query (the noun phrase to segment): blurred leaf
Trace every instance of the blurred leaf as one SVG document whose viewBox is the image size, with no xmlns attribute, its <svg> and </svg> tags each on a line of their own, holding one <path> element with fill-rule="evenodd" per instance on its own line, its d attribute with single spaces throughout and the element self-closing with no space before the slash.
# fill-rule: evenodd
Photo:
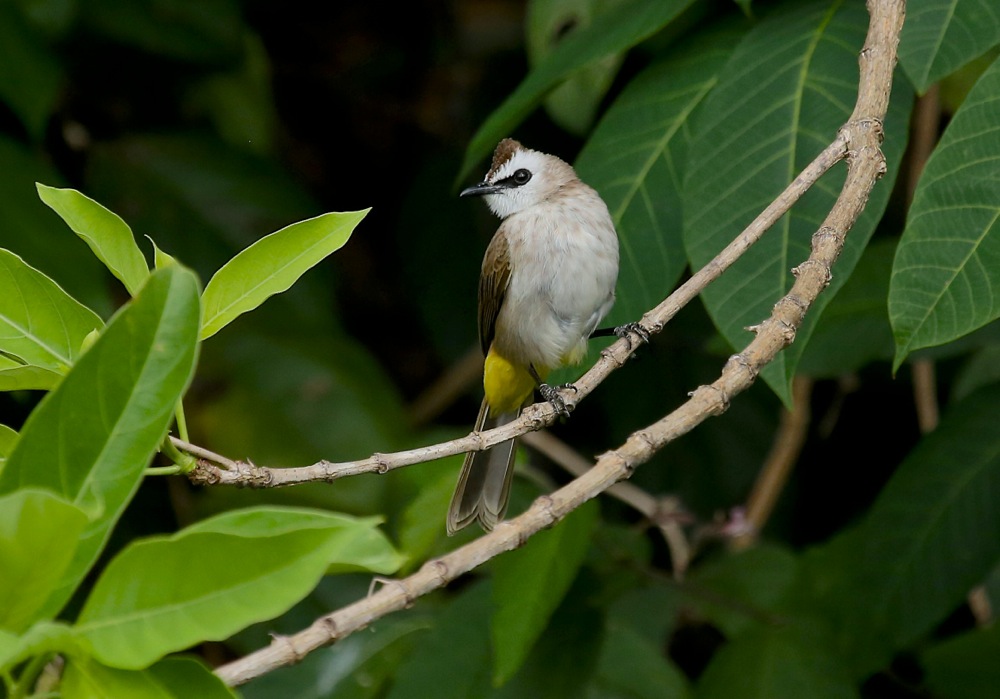
<svg viewBox="0 0 1000 699">
<path fill-rule="evenodd" d="M 101 313 L 108 311 L 110 306 L 102 264 L 88 252 L 84 242 L 68 232 L 64 223 L 55 218 L 38 198 L 35 183 L 39 181 L 57 182 L 61 177 L 41 157 L 27 150 L 22 146 L 0 135 L 0 198 L 5 203 L 0 209 L 0 247 L 14 251 L 38 269 L 54 279 L 74 297 Z"/>
<path fill-rule="evenodd" d="M 892 359 L 893 341 L 886 301 L 888 295 L 891 269 L 896 246 L 896 240 L 877 240 L 872 242 L 864 252 L 851 276 L 825 310 L 801 359 L 798 369 L 800 373 L 815 377 L 834 377 L 857 370 L 874 361 Z"/>
<path fill-rule="evenodd" d="M 0 672 L 6 673 L 12 668 L 31 657 L 55 652 L 71 654 L 75 656 L 86 656 L 89 652 L 86 642 L 75 637 L 71 627 L 62 622 L 40 621 L 31 626 L 27 631 L 19 636 L 0 630 Z"/>
<path fill-rule="evenodd" d="M 46 395 L 27 420 L 17 442 L 0 475 L 0 495 L 30 486 L 48 489 L 86 511 L 93 518 L 79 539 L 78 549 L 57 590 L 50 596 L 42 614 L 54 614 L 60 609 L 98 556 L 115 522 L 137 488 L 143 471 L 165 434 L 179 398 L 183 393 L 193 371 L 199 315 L 197 281 L 191 272 L 178 266 L 156 272 L 133 301 L 119 312 L 93 346 L 82 357 L 54 391 Z"/>
<path fill-rule="evenodd" d="M 1000 386 L 991 386 L 950 407 L 937 429 L 926 436 L 900 465 L 871 508 L 857 540 L 863 542 L 850 564 L 860 595 L 850 600 L 844 623 L 854 639 L 865 638 L 869 643 L 852 643 L 853 661 L 863 672 L 885 661 L 887 651 L 903 648 L 929 630 L 964 600 L 967 591 L 983 580 L 1000 557 L 1000 539 L 982 533 L 1000 531 L 1000 434 L 995 427 Z M 866 646 L 874 639 L 881 648 L 876 652 Z"/>
<path fill-rule="evenodd" d="M 997 46 L 971 61 L 955 72 L 942 79 L 939 84 L 940 89 L 939 94 L 941 108 L 944 113 L 953 114 L 961 107 L 972 88 L 982 75 L 1000 56 L 1000 46 Z"/>
<path fill-rule="evenodd" d="M 87 600 L 77 622 L 77 631 L 93 645 L 94 656 L 105 664 L 126 669 L 141 669 L 165 654 L 205 640 L 222 640 L 250 624 L 280 615 L 314 588 L 328 567 L 388 573 L 398 568 L 400 558 L 376 528 L 377 520 L 362 520 L 318 511 L 287 508 L 257 508 L 226 513 L 198 523 L 169 537 L 153 537 L 130 544 L 109 563 Z"/>
<path fill-rule="evenodd" d="M 1000 10 L 992 0 L 911 0 L 908 5 L 899 47 L 899 61 L 921 94 L 932 84 L 955 71 L 984 52 L 1000 43 Z"/>
<path fill-rule="evenodd" d="M 53 54 L 34 30 L 24 19 L 13 2 L 2 2 L 0 6 L 0 101 L 5 102 L 24 124 L 28 133 L 34 141 L 41 141 L 50 116 L 54 110 L 62 80 L 61 69 Z"/>
<path fill-rule="evenodd" d="M 42 367 L 62 374 L 69 370 L 81 353 L 84 339 L 91 331 L 103 327 L 103 322 L 95 313 L 72 298 L 52 280 L 13 253 L 0 249 L 0 351 L 19 364 L 35 367 Z"/>
<path fill-rule="evenodd" d="M 420 634 L 415 650 L 399 667 L 388 699 L 406 699 L 410 697 L 434 697 L 438 699 L 458 699 L 487 696 L 490 686 L 490 648 L 487 621 L 490 611 L 490 585 L 480 582 L 463 592 L 449 603 L 435 618 L 432 629 Z"/>
<path fill-rule="evenodd" d="M 531 0 L 527 6 L 526 29 L 526 49 L 530 65 L 535 68 L 567 37 L 591 24 L 594 17 L 617 11 L 628 0 Z M 623 60 L 623 54 L 616 53 L 582 67 L 570 76 L 546 97 L 545 106 L 548 113 L 559 126 L 575 134 L 583 134 L 591 125 L 600 102 L 610 86 Z"/>
<path fill-rule="evenodd" d="M 569 588 L 584 559 L 598 515 L 598 505 L 589 501 L 574 511 L 553 528 L 536 534 L 523 546 L 496 560 L 494 568 L 493 599 L 497 608 L 491 624 L 491 632 L 495 657 L 493 681 L 496 686 L 504 684 L 522 665 Z"/>
<path fill-rule="evenodd" d="M 687 679 L 665 656 L 665 639 L 652 641 L 634 628 L 620 623 L 609 622 L 597 668 L 598 678 L 603 688 L 627 692 L 627 696 L 639 699 L 687 699 L 690 695 Z"/>
<path fill-rule="evenodd" d="M 692 152 L 700 153 L 685 172 L 684 213 L 684 240 L 692 268 L 704 266 L 769 204 L 832 139 L 851 113 L 857 94 L 857 55 L 864 43 L 869 19 L 863 5 L 856 2 L 825 2 L 787 3 L 756 25 L 739 44 L 719 76 L 718 84 L 695 119 Z M 787 292 L 794 280 L 790 269 L 809 257 L 811 236 L 820 226 L 842 187 L 846 170 L 842 166 L 826 175 L 757 243 L 701 295 L 717 327 L 733 347 L 741 347 L 751 339 L 746 328 L 768 318 L 775 302 Z M 817 299 L 796 335 L 796 342 L 782 352 L 760 374 L 785 403 L 790 405 L 790 381 L 819 316 L 851 273 L 884 209 L 904 146 L 911 97 L 903 81 L 896 80 L 887 119 L 884 149 L 890 172 L 873 191 L 836 264 L 831 285 Z"/>
<path fill-rule="evenodd" d="M 942 699 L 988 699 L 994 695 L 1000 683 L 1000 665 L 995 661 L 1000 655 L 1000 625 L 982 629 L 976 629 L 931 646 L 922 652 L 921 659 L 925 674 L 925 681 L 935 697 Z"/>
<path fill-rule="evenodd" d="M 328 213 L 290 225 L 259 240 L 244 250 L 218 270 L 207 285 L 203 297 L 203 318 L 201 339 L 206 339 L 240 315 L 254 309 L 271 296 L 289 289 L 300 276 L 345 244 L 355 228 L 371 209 L 356 212 Z"/>
<path fill-rule="evenodd" d="M 235 60 L 239 55 L 241 37 L 244 25 L 238 0 L 204 0 L 194 3 L 182 0 L 93 0 L 80 5 L 82 19 L 93 31 L 125 44 L 134 46 L 149 53 L 188 61 L 217 63 Z"/>
<path fill-rule="evenodd" d="M 1000 59 L 981 78 L 949 125 L 928 161 L 917 186 L 904 233 L 898 247 L 889 293 L 889 311 L 896 342 L 895 371 L 912 350 L 949 342 L 1000 317 L 1000 208 L 1000 182 L 994 176 L 1000 157 L 1000 142 L 995 138 L 994 127 L 1000 119 Z"/>
<path fill-rule="evenodd" d="M 545 61 L 531 71 L 518 87 L 490 116 L 472 138 L 467 149 L 457 180 L 464 181 L 475 166 L 537 106 L 545 94 L 579 69 L 595 61 L 624 51 L 656 33 L 690 4 L 693 0 L 629 0 L 628 4 L 616 10 L 595 17 L 592 25 L 571 34 L 555 48 Z"/>
<path fill-rule="evenodd" d="M 54 388 L 62 377 L 61 373 L 41 367 L 21 364 L 0 356 L 0 391 L 37 390 L 50 390 Z"/>
<path fill-rule="evenodd" d="M 271 87 L 271 72 L 267 50 L 259 37 L 248 31 L 243 38 L 244 59 L 238 70 L 210 75 L 194 86 L 187 98 L 194 110 L 206 112 L 222 138 L 231 145 L 259 154 L 267 154 L 271 148 L 277 118 Z"/>
<path fill-rule="evenodd" d="M 0 498 L 0 572 L 0 599 L 5 600 L 0 610 L 0 627 L 16 632 L 21 632 L 40 617 L 37 613 L 53 590 L 73 557 L 79 536 L 88 522 L 86 514 L 74 505 L 46 491 L 23 489 Z"/>
<path fill-rule="evenodd" d="M 615 307 L 606 324 L 617 325 L 637 319 L 669 294 L 686 265 L 682 239 L 681 182 L 690 134 L 688 128 L 690 115 L 702 104 L 716 83 L 717 75 L 742 33 L 734 24 L 727 23 L 696 35 L 633 79 L 602 118 L 574 164 L 579 176 L 601 194 L 611 213 L 619 235 L 622 257 Z"/>
<path fill-rule="evenodd" d="M 408 555 L 410 567 L 417 567 L 428 557 L 435 545 L 446 539 L 442 515 L 446 512 L 454 490 L 458 471 L 463 457 L 460 455 L 446 459 L 451 468 L 442 468 L 435 478 L 429 482 L 422 484 L 417 495 L 410 502 L 403 511 L 399 538 L 401 549 Z"/>
<path fill-rule="evenodd" d="M 149 276 L 148 267 L 128 225 L 116 214 L 92 199 L 73 189 L 58 189 L 37 183 L 39 197 L 62 218 L 73 231 L 87 242 L 95 254 L 124 285 L 131 295 L 135 295 Z"/>
<path fill-rule="evenodd" d="M 15 444 L 19 434 L 14 430 L 6 425 L 0 424 L 0 467 L 10 454 Z"/>
<path fill-rule="evenodd" d="M 57 37 L 63 35 L 75 17 L 77 6 L 77 0 L 16 0 L 22 13 L 27 21 L 48 35 Z"/>
<path fill-rule="evenodd" d="M 154 268 L 158 269 L 175 264 L 177 264 L 176 258 L 162 251 L 156 243 L 151 237 L 147 236 L 147 237 L 153 248 Z"/>
<path fill-rule="evenodd" d="M 743 552 L 725 555 L 696 567 L 682 586 L 682 591 L 686 593 L 686 602 L 697 610 L 700 615 L 709 620 L 730 638 L 735 638 L 765 623 L 775 623 L 777 619 L 776 611 L 795 581 L 798 570 L 796 558 L 786 550 L 773 546 L 759 545 Z"/>
<path fill-rule="evenodd" d="M 824 648 L 816 645 L 792 628 L 782 629 L 760 628 L 722 647 L 713 657 L 698 683 L 694 696 L 698 699 L 732 698 L 753 699 L 857 699 L 859 695 L 852 680 L 838 663 L 835 657 Z"/>
<path fill-rule="evenodd" d="M 962 368 L 955 380 L 952 392 L 952 399 L 957 401 L 965 398 L 981 387 L 1000 381 L 1000 345 L 988 345 L 972 355 Z"/>
<path fill-rule="evenodd" d="M 175 657 L 165 659 L 144 670 L 134 671 L 114 669 L 91 660 L 71 659 L 67 666 L 60 688 L 63 699 L 113 699 L 117 698 L 142 699 L 236 699 L 237 694 L 199 660 L 187 657 Z"/>
</svg>

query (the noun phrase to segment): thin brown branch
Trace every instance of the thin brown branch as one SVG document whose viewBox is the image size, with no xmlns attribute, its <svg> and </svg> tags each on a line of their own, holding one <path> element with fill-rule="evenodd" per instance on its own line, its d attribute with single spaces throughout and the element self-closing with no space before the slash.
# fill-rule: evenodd
<svg viewBox="0 0 1000 699">
<path fill-rule="evenodd" d="M 452 365 L 429 387 L 414 400 L 409 410 L 411 424 L 418 426 L 431 422 L 482 377 L 483 357 L 478 343 Z"/>
<path fill-rule="evenodd" d="M 858 98 L 853 115 L 835 140 L 839 150 L 847 147 L 848 174 L 837 202 L 812 240 L 812 253 L 796 270 L 797 279 L 790 292 L 776 304 L 770 317 L 756 327 L 756 336 L 744 350 L 728 359 L 718 380 L 693 391 L 689 400 L 664 418 L 630 436 L 621 446 L 600 456 L 593 467 L 551 495 L 540 497 L 521 515 L 497 526 L 493 531 L 437 559 L 426 562 L 415 574 L 386 585 L 366 598 L 324 616 L 294 635 L 277 638 L 267 647 L 215 670 L 230 685 L 239 685 L 283 665 L 297 662 L 310 652 L 353 633 L 385 615 L 411 605 L 420 596 L 442 586 L 505 551 L 521 546 L 533 534 L 559 521 L 574 509 L 628 476 L 665 444 L 689 431 L 709 417 L 725 411 L 731 399 L 751 385 L 761 369 L 794 339 L 795 332 L 812 303 L 829 282 L 830 268 L 842 250 L 845 236 L 860 215 L 876 182 L 886 169 L 880 148 L 883 120 L 887 109 L 905 0 L 868 0 L 871 19 L 866 43 L 860 54 L 861 75 Z M 586 393 L 630 353 L 623 340 L 612 346 L 580 382 L 580 393 Z M 659 330 L 666 318 L 676 312 L 669 299 L 643 318 L 645 328 Z M 521 425 L 536 428 L 553 414 L 550 408 L 536 405 L 529 409 Z M 488 442 L 503 429 L 481 434 L 476 441 Z M 714 272 L 702 270 L 698 275 L 717 276 Z"/>
<path fill-rule="evenodd" d="M 742 549 L 753 544 L 772 513 L 780 495 L 784 489 L 804 445 L 810 421 L 809 403 L 813 383 L 811 379 L 797 375 L 793 381 L 793 410 L 783 410 L 773 444 L 748 498 L 745 509 L 748 531 L 733 540 L 733 548 Z"/>
</svg>

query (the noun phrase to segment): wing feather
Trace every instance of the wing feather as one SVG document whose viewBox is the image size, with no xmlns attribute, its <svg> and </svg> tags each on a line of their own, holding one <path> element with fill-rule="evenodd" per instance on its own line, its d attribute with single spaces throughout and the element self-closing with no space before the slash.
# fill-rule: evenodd
<svg viewBox="0 0 1000 699">
<path fill-rule="evenodd" d="M 496 324 L 509 285 L 511 273 L 509 244 L 502 224 L 488 247 L 484 258 L 479 287 L 479 333 L 483 355 L 487 354 L 495 336 Z"/>
</svg>

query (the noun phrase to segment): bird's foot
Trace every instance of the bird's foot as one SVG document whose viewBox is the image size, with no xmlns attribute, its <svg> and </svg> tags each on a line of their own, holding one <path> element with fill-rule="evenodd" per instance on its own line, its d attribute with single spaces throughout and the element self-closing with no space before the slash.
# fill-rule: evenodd
<svg viewBox="0 0 1000 699">
<path fill-rule="evenodd" d="M 620 339 L 625 339 L 629 345 L 629 350 L 633 349 L 631 334 L 637 335 L 642 343 L 648 344 L 650 339 L 650 333 L 640 322 L 634 321 L 615 327 L 613 330 L 614 335 Z"/>
<path fill-rule="evenodd" d="M 544 399 L 550 404 L 559 416 L 566 418 L 570 417 L 570 410 L 559 391 L 562 389 L 567 389 L 576 392 L 577 388 L 572 383 L 567 383 L 560 386 L 552 386 L 542 382 L 538 387 L 539 392 Z"/>
</svg>

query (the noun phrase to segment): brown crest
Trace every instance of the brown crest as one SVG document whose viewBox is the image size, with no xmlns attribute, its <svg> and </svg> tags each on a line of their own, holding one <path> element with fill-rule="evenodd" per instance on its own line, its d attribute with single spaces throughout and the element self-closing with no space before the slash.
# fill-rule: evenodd
<svg viewBox="0 0 1000 699">
<path fill-rule="evenodd" d="M 523 146 L 516 140 L 510 138 L 506 138 L 500 141 L 494 152 L 490 170 L 487 174 L 486 179 L 490 180 L 493 175 L 519 150 L 523 149 Z"/>
</svg>

